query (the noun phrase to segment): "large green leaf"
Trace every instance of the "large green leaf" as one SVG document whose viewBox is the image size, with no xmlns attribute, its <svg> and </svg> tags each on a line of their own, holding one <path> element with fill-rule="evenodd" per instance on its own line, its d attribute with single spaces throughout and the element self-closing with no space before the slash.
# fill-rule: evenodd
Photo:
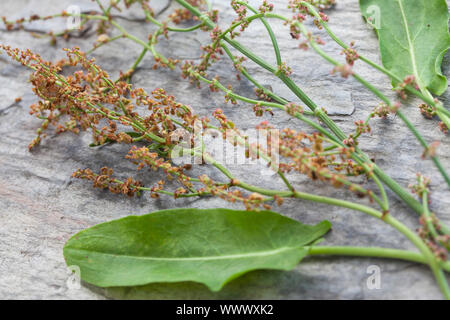
<svg viewBox="0 0 450 320">
<path fill-rule="evenodd" d="M 67 241 L 64 248 L 64 256 L 69 266 L 75 265 L 80 268 L 82 280 L 101 287 L 142 285 L 154 282 L 168 282 L 191 281 L 202 283 L 214 291 L 218 291 L 229 281 L 251 270 L 266 269 L 291 270 L 309 252 L 305 246 L 318 239 L 330 229 L 331 225 L 327 220 L 312 227 L 270 211 L 252 212 L 223 209 L 175 209 L 160 211 L 141 216 L 131 216 L 98 225 L 80 232 Z"/>
<path fill-rule="evenodd" d="M 448 12 L 446 0 L 360 0 L 360 6 L 362 14 L 372 25 L 376 25 L 376 31 L 379 39 L 382 62 L 385 67 L 402 80 L 406 75 L 414 75 L 421 89 L 427 88 L 436 95 L 441 95 L 447 88 L 447 79 L 441 74 L 441 67 L 443 56 L 450 46 L 450 39 L 448 27 Z"/>
</svg>

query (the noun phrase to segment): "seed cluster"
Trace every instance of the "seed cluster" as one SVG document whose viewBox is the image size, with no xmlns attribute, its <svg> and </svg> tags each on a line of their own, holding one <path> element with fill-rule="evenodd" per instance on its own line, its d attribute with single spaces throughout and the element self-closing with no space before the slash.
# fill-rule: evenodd
<svg viewBox="0 0 450 320">
<path fill-rule="evenodd" d="M 66 50 L 67 58 L 55 64 L 43 60 L 38 54 L 2 46 L 3 50 L 9 55 L 34 71 L 30 77 L 34 92 L 40 101 L 30 106 L 30 113 L 43 120 L 37 136 L 30 145 L 30 149 L 38 145 L 41 141 L 50 125 L 56 127 L 57 134 L 68 131 L 77 133 L 81 130 L 91 130 L 94 145 L 101 145 L 107 143 L 122 143 L 133 144 L 126 158 L 136 164 L 139 169 L 162 170 L 168 179 L 177 181 L 183 186 L 172 192 L 164 190 L 165 181 L 160 181 L 151 188 L 144 188 L 141 182 L 130 178 L 123 182 L 113 177 L 112 169 L 102 168 L 98 174 L 89 169 L 80 169 L 74 173 L 73 177 L 92 181 L 95 187 L 130 196 L 137 194 L 144 190 L 150 191 L 152 197 L 157 197 L 164 192 L 172 194 L 175 198 L 189 194 L 218 196 L 232 202 L 241 201 L 249 210 L 261 206 L 268 208 L 267 201 L 283 202 L 276 198 L 267 198 L 256 193 L 244 194 L 236 181 L 225 183 L 213 181 L 205 175 L 194 179 L 185 172 L 191 168 L 191 165 L 176 166 L 170 162 L 170 152 L 180 139 L 180 129 L 192 132 L 196 124 L 200 123 L 202 129 L 211 127 L 209 118 L 195 116 L 191 107 L 178 102 L 162 89 L 154 89 L 150 95 L 143 88 L 134 88 L 124 81 L 113 81 L 101 67 L 77 48 Z M 290 161 L 280 163 L 279 172 L 297 171 L 314 180 L 326 181 L 335 187 L 347 186 L 359 195 L 371 195 L 369 191 L 348 180 L 347 176 L 359 175 L 365 171 L 350 159 L 350 155 L 353 150 L 351 146 L 327 153 L 324 149 L 324 138 L 319 134 L 308 134 L 285 128 L 279 137 L 280 156 Z M 223 132 L 223 137 L 235 145 L 240 144 L 246 148 L 246 156 L 253 159 L 258 159 L 262 153 L 270 156 L 270 138 L 266 150 L 260 145 L 247 145 L 248 138 L 242 135 L 232 122 L 228 120 L 222 109 L 216 109 L 211 116 L 221 125 L 215 128 Z M 302 106 L 289 103 L 286 110 L 291 113 L 303 112 Z M 62 74 L 62 65 L 80 69 L 67 76 Z M 274 129 L 266 121 L 258 125 L 258 129 Z M 136 146 L 141 141 L 151 142 L 151 148 Z M 365 131 L 364 126 L 360 125 L 360 130 Z M 192 146 L 194 141 L 186 141 Z M 126 126 L 132 130 L 126 131 Z"/>
</svg>

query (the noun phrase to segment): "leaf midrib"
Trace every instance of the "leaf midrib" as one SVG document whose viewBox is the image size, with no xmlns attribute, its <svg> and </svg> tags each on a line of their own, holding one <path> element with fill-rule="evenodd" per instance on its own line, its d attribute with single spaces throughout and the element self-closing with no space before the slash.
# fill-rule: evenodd
<svg viewBox="0 0 450 320">
<path fill-rule="evenodd" d="M 299 246 L 297 247 L 285 247 L 274 250 L 265 251 L 261 251 L 253 253 L 237 254 L 216 256 L 198 257 L 172 258 L 158 257 L 138 256 L 134 256 L 118 254 L 114 254 L 96 251 L 84 250 L 85 249 L 66 248 L 66 250 L 69 250 L 81 252 L 98 254 L 111 256 L 115 257 L 119 257 L 137 259 L 156 261 L 194 261 L 217 260 L 223 260 L 232 259 L 247 258 L 263 256 L 269 256 L 273 255 L 294 249 L 301 249 L 305 247 Z"/>
<path fill-rule="evenodd" d="M 422 87 L 420 78 L 419 77 L 417 68 L 416 64 L 416 60 L 414 48 L 413 44 L 411 39 L 410 32 L 406 17 L 403 6 L 403 0 L 396 0 L 399 4 L 400 10 L 402 15 L 403 23 L 405 27 L 407 38 L 408 39 L 409 51 L 413 68 L 414 76 L 416 81 L 420 88 Z"/>
</svg>

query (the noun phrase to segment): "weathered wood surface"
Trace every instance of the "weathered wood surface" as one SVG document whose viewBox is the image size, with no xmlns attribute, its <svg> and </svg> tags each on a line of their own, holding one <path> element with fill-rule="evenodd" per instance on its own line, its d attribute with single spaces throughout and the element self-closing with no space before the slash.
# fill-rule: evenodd
<svg viewBox="0 0 450 320">
<path fill-rule="evenodd" d="M 36 101 L 27 82 L 29 71 L 19 65 L 11 63 L 5 55 L 0 56 L 0 298 L 66 299 L 141 298 L 266 298 L 289 299 L 308 298 L 357 299 L 442 298 L 429 269 L 415 264 L 377 259 L 325 258 L 308 258 L 292 272 L 253 272 L 227 285 L 223 291 L 213 294 L 199 284 L 156 284 L 138 288 L 116 288 L 104 290 L 85 285 L 79 290 L 69 289 L 66 284 L 68 275 L 62 254 L 63 243 L 73 234 L 91 225 L 132 214 L 143 214 L 159 209 L 175 207 L 234 207 L 218 199 L 174 200 L 166 197 L 156 201 L 145 196 L 131 199 L 92 189 L 88 183 L 69 178 L 74 170 L 87 167 L 98 169 L 105 165 L 113 167 L 123 177 L 136 169 L 123 158 L 128 147 L 115 145 L 96 149 L 88 148 L 90 134 L 50 136 L 33 152 L 28 152 L 27 146 L 34 136 L 40 122 L 28 115 L 28 105 Z M 330 75 L 331 67 L 311 51 L 296 50 L 298 44 L 281 24 L 273 24 L 285 59 L 294 70 L 293 79 L 321 105 L 325 107 L 346 132 L 352 132 L 354 120 L 364 119 L 379 100 L 353 80 Z M 420 160 L 421 148 L 399 119 L 391 117 L 386 121 L 375 120 L 373 135 L 364 139 L 364 149 L 393 177 L 404 187 L 415 181 L 415 172 L 423 172 L 432 178 L 432 210 L 450 224 L 450 201 L 448 189 L 430 162 Z M 327 237 L 326 243 L 338 245 L 372 245 L 411 249 L 411 244 L 394 230 L 380 222 L 349 210 L 300 201 L 287 201 L 278 211 L 305 222 L 314 223 L 327 218 L 333 223 L 333 230 Z M 219 106 L 242 128 L 254 127 L 254 118 L 250 107 L 243 104 L 237 106 L 225 105 L 222 95 L 210 93 L 208 89 L 197 90 L 175 73 L 164 70 L 152 70 L 152 58 L 147 55 L 133 79 L 134 83 L 147 89 L 162 87 L 202 114 L 208 115 Z M 356 0 L 338 0 L 338 5 L 329 12 L 332 27 L 345 41 L 355 40 L 358 50 L 379 62 L 377 41 L 373 32 L 362 22 Z M 0 42 L 22 48 L 31 48 L 49 60 L 64 55 L 57 48 L 77 46 L 87 50 L 96 38 L 90 32 L 83 38 L 59 41 L 56 49 L 48 46 L 48 40 L 35 38 L 25 32 L 0 32 Z M 125 39 L 99 49 L 95 54 L 99 64 L 116 76 L 120 70 L 126 71 L 140 52 L 139 46 Z M 44 14 L 55 13 L 69 6 L 71 1 L 4 0 L 0 4 L 1 14 L 14 18 L 36 13 Z M 439 152 L 445 167 L 450 169 L 450 140 L 439 132 L 436 121 L 425 120 L 417 110 L 418 101 L 411 101 L 405 112 L 415 125 L 419 127 L 428 141 L 443 140 Z M 197 60 L 200 55 L 199 45 L 207 40 L 207 34 L 174 35 L 171 42 L 161 41 L 159 47 L 161 51 L 180 58 Z M 260 24 L 255 24 L 243 39 L 248 46 L 268 59 L 274 60 L 270 42 Z M 298 189 L 352 199 L 348 193 L 292 175 Z M 253 96 L 252 86 L 246 82 L 236 83 L 229 62 L 218 64 L 215 69 L 222 79 L 231 83 L 244 95 Z M 356 70 L 392 97 L 388 78 L 358 63 Z M 293 98 L 282 85 L 253 63 L 247 63 L 248 68 L 265 84 L 269 84 L 285 98 Z M 391 194 L 392 213 L 411 227 L 417 227 L 417 218 Z M 264 185 L 272 186 L 276 183 L 260 176 L 256 168 L 235 166 L 232 171 L 238 176 L 245 176 Z M 381 267 L 381 290 L 369 290 L 366 285 L 370 264 Z M 143 39 L 154 27 L 125 20 L 120 21 L 126 28 Z M 305 128 L 302 124 L 279 113 L 269 121 L 279 127 Z M 215 1 L 214 5 L 221 9 L 225 20 L 233 19 L 227 1 Z M 324 49 L 341 59 L 339 48 L 324 36 L 327 43 Z M 44 30 L 49 26 L 61 28 L 61 23 L 35 23 L 33 29 Z M 146 173 L 139 177 L 148 183 L 157 181 L 159 174 Z M 88 0 L 76 2 L 84 9 L 92 8 L 95 4 Z M 448 54 L 444 60 L 444 73 L 450 75 Z M 288 14 L 284 1 L 276 1 L 277 7 Z M 22 102 L 14 104 L 14 98 L 21 96 Z M 139 14 L 132 12 L 131 18 L 140 18 Z M 447 104 L 450 97 L 448 93 L 443 96 Z M 202 169 L 213 175 L 213 169 Z"/>
</svg>

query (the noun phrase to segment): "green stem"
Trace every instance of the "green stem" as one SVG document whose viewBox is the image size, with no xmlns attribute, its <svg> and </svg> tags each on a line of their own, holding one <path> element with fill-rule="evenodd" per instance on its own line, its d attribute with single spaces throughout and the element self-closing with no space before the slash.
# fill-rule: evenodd
<svg viewBox="0 0 450 320">
<path fill-rule="evenodd" d="M 415 136 L 416 138 L 423 147 L 427 150 L 429 149 L 429 145 L 427 143 L 417 130 L 413 125 L 406 117 L 402 112 L 398 111 L 397 110 L 397 114 L 399 117 L 406 125 L 409 129 Z M 439 171 L 446 182 L 450 187 L 450 178 L 442 164 L 437 156 L 433 155 L 431 158 L 434 164 Z"/>
<path fill-rule="evenodd" d="M 428 261 L 424 257 L 422 254 L 410 251 L 404 250 L 387 248 L 375 247 L 365 247 L 343 246 L 312 246 L 309 250 L 309 255 L 313 256 L 320 255 L 332 255 L 347 256 L 364 257 L 383 258 L 396 259 L 419 263 L 423 264 L 428 265 Z M 445 271 L 450 272 L 450 262 L 447 261 L 440 264 Z"/>
<path fill-rule="evenodd" d="M 245 77 L 259 89 L 261 90 L 272 99 L 283 105 L 284 105 L 290 102 L 287 100 L 277 95 L 260 84 L 255 78 L 250 75 L 244 67 L 241 67 L 239 70 Z M 221 46 L 229 57 L 235 66 L 237 62 L 237 61 L 235 57 L 233 55 L 228 47 L 228 46 L 221 42 Z"/>
<path fill-rule="evenodd" d="M 428 264 L 427 260 L 421 254 L 414 252 L 404 250 L 383 248 L 375 247 L 364 247 L 342 246 L 312 246 L 309 251 L 309 255 L 336 255 L 353 256 L 364 257 L 387 258 L 398 259 L 403 260 L 425 264 Z"/>
<path fill-rule="evenodd" d="M 145 14 L 146 18 L 147 19 L 152 23 L 158 26 L 159 27 L 165 27 L 168 31 L 175 32 L 190 32 L 198 29 L 202 27 L 203 25 L 203 23 L 197 24 L 191 27 L 185 28 L 179 28 L 167 26 L 164 26 L 164 24 L 155 19 L 150 13 L 149 11 L 144 9 Z"/>
<path fill-rule="evenodd" d="M 107 40 L 107 41 L 101 43 L 91 49 L 87 51 L 86 50 L 86 55 L 88 55 L 90 54 L 99 48 L 106 44 L 110 43 L 119 39 L 123 38 L 123 35 L 119 35 L 117 36 L 116 36 Z"/>
<path fill-rule="evenodd" d="M 143 49 L 138 57 L 130 68 L 130 70 L 133 74 L 134 73 L 138 66 L 145 56 L 148 51 L 148 49 L 147 48 L 143 48 Z M 128 77 L 129 78 L 131 77 L 131 73 Z"/>
<path fill-rule="evenodd" d="M 437 240 L 438 234 L 433 224 L 431 214 L 428 207 L 428 200 L 429 202 L 428 195 L 428 191 L 424 190 L 422 194 L 422 201 L 424 209 L 424 213 L 423 213 L 428 230 L 433 238 L 433 239 Z"/>
</svg>

